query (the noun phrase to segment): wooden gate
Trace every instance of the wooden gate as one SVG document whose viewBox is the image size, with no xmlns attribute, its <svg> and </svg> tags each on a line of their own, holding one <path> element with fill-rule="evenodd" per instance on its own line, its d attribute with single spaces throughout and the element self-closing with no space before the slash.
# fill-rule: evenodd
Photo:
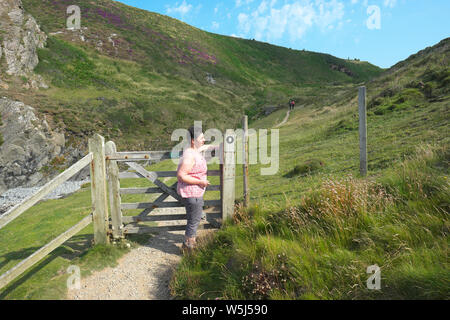
<svg viewBox="0 0 450 320">
<path fill-rule="evenodd" d="M 148 215 L 158 208 L 163 208 L 167 211 L 184 206 L 176 192 L 176 184 L 168 186 L 159 178 L 176 176 L 176 171 L 169 171 L 149 172 L 135 162 L 141 160 L 157 162 L 166 159 L 171 159 L 173 155 L 169 152 L 165 151 L 133 152 L 117 152 L 115 145 L 112 141 L 105 144 L 102 136 L 95 134 L 89 141 L 89 153 L 83 158 L 43 186 L 36 192 L 25 199 L 19 204 L 8 210 L 0 219 L 0 229 L 4 227 L 85 167 L 90 164 L 91 190 L 92 206 L 93 212 L 9 270 L 0 276 L 0 290 L 92 222 L 94 226 L 94 244 L 105 244 L 109 242 L 111 236 L 116 239 L 132 233 L 154 232 L 162 229 L 158 227 L 152 227 L 138 226 L 139 222 L 151 221 L 184 220 L 186 215 L 170 213 L 161 215 Z M 226 130 L 224 147 L 219 155 L 221 165 L 219 170 L 208 171 L 208 176 L 220 176 L 220 184 L 208 186 L 206 191 L 215 191 L 220 190 L 220 199 L 205 201 L 205 206 L 211 207 L 206 210 L 208 223 L 202 225 L 203 228 L 212 227 L 217 227 L 220 222 L 233 214 L 235 194 L 235 135 L 233 130 Z M 151 203 L 121 203 L 121 194 L 139 194 L 162 193 L 159 197 Z M 143 188 L 120 188 L 120 178 L 131 178 L 147 178 L 157 187 Z M 137 216 L 123 216 L 122 210 L 140 208 L 145 209 Z M 119 173 L 118 162 L 123 161 L 136 171 Z M 184 230 L 186 225 L 178 225 L 167 228 L 171 230 Z M 108 201 L 108 193 L 111 214 L 109 218 Z M 175 201 L 165 202 L 171 196 Z"/>
<path fill-rule="evenodd" d="M 185 220 L 184 200 L 176 192 L 177 182 L 169 186 L 160 178 L 176 177 L 177 171 L 148 171 L 136 162 L 141 160 L 156 162 L 168 159 L 179 158 L 180 154 L 173 154 L 169 151 L 123 152 L 117 152 L 114 142 L 110 141 L 105 146 L 106 173 L 111 214 L 107 228 L 109 234 L 115 239 L 122 238 L 127 234 L 157 232 L 163 229 L 168 231 L 185 230 L 187 224 L 179 224 L 160 226 L 145 226 L 144 222 L 154 222 L 160 225 L 170 221 L 174 223 L 178 220 Z M 211 191 L 220 191 L 220 199 L 204 200 L 206 220 L 200 224 L 199 229 L 218 228 L 224 219 L 232 215 L 234 207 L 235 193 L 235 135 L 233 130 L 229 130 L 225 133 L 223 148 L 213 157 L 218 157 L 221 164 L 219 170 L 208 170 L 207 177 L 220 176 L 220 183 L 216 185 L 211 185 L 206 188 L 206 192 Z M 124 178 L 147 178 L 155 187 L 135 188 L 120 188 L 120 181 Z M 123 203 L 120 197 L 125 194 L 161 194 L 152 202 Z M 130 209 L 144 209 L 140 214 L 133 216 L 124 215 L 122 211 Z M 135 172 L 119 172 L 118 162 L 123 162 Z"/>
</svg>

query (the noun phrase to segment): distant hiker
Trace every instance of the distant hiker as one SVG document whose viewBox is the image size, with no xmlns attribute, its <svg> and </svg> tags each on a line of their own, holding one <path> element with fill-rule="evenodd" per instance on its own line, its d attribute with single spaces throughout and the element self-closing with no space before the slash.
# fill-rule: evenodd
<svg viewBox="0 0 450 320">
<path fill-rule="evenodd" d="M 289 110 L 293 110 L 295 105 L 295 101 L 292 99 L 290 99 L 289 102 Z"/>
<path fill-rule="evenodd" d="M 204 145 L 205 139 L 200 127 L 192 127 L 188 129 L 190 137 L 190 147 L 184 151 L 179 163 L 177 170 L 177 177 L 178 181 L 177 188 L 177 193 L 184 199 L 187 218 L 187 224 L 185 234 L 185 239 L 182 245 L 182 250 L 192 250 L 196 242 L 196 232 L 202 217 L 204 204 L 203 197 L 206 187 L 210 184 L 207 178 L 207 166 L 206 161 L 201 152 L 212 149 L 218 150 L 219 146 L 208 145 Z"/>
</svg>

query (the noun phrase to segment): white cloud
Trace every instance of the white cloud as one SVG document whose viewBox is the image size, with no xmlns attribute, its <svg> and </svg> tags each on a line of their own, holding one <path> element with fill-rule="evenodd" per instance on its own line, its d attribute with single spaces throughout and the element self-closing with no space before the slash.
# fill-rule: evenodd
<svg viewBox="0 0 450 320">
<path fill-rule="evenodd" d="M 216 29 L 215 30 L 219 28 L 220 26 L 220 24 L 218 22 L 214 21 L 212 23 L 212 29 Z"/>
<path fill-rule="evenodd" d="M 237 0 L 235 1 L 236 7 L 239 7 L 245 4 L 246 5 L 247 5 L 254 1 L 255 0 Z"/>
<path fill-rule="evenodd" d="M 215 15 L 218 11 L 218 7 L 215 7 L 214 10 Z"/>
<path fill-rule="evenodd" d="M 251 23 L 248 15 L 244 13 L 240 13 L 238 16 L 239 28 L 244 34 L 248 34 L 250 31 L 251 27 Z"/>
<path fill-rule="evenodd" d="M 396 0 L 384 0 L 384 6 L 392 8 L 396 5 Z"/>
<path fill-rule="evenodd" d="M 319 7 L 319 11 L 315 20 L 318 26 L 323 30 L 336 22 L 340 21 L 344 15 L 344 7 L 343 3 L 333 0 L 328 2 L 321 0 L 316 0 L 316 5 L 317 3 Z"/>
<path fill-rule="evenodd" d="M 255 39 L 271 41 L 282 38 L 285 34 L 289 35 L 291 42 L 302 38 L 307 30 L 315 26 L 319 27 L 324 32 L 336 28 L 341 29 L 344 15 L 344 7 L 343 3 L 336 0 L 308 0 L 296 1 L 292 3 L 286 3 L 279 8 L 274 8 L 276 0 L 267 1 L 263 0 L 254 12 L 250 13 L 240 13 L 238 16 L 238 30 L 245 35 L 253 34 Z"/>
<path fill-rule="evenodd" d="M 169 14 L 178 14 L 182 16 L 182 17 L 187 14 L 191 10 L 193 6 L 191 4 L 187 4 L 185 0 L 183 0 L 183 2 L 178 7 L 178 1 L 175 5 L 175 7 L 168 7 L 166 11 Z"/>
</svg>

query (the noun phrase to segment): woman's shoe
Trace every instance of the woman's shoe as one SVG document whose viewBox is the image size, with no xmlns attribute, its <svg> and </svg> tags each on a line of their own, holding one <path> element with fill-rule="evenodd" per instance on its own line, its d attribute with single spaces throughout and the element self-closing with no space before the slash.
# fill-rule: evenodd
<svg viewBox="0 0 450 320">
<path fill-rule="evenodd" d="M 194 246 L 190 245 L 188 245 L 184 242 L 183 241 L 182 246 L 181 248 L 182 252 L 186 252 L 188 253 L 193 251 L 194 250 Z"/>
</svg>

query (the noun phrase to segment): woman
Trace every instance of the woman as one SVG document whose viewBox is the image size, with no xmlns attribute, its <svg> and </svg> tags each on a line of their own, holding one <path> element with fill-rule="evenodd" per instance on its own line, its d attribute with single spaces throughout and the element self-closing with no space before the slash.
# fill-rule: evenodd
<svg viewBox="0 0 450 320">
<path fill-rule="evenodd" d="M 177 193 L 185 200 L 185 204 L 187 219 L 187 224 L 185 234 L 185 239 L 181 248 L 191 250 L 195 247 L 197 229 L 202 217 L 202 211 L 204 203 L 203 197 L 206 187 L 210 184 L 207 178 L 207 166 L 205 158 L 200 153 L 204 151 L 214 149 L 218 150 L 219 146 L 208 145 L 204 145 L 205 139 L 203 134 L 200 128 L 196 128 L 198 132 L 196 132 L 195 127 L 188 128 L 190 135 L 190 147 L 184 151 L 179 163 L 177 170 L 177 177 L 178 181 L 177 188 Z"/>
</svg>

